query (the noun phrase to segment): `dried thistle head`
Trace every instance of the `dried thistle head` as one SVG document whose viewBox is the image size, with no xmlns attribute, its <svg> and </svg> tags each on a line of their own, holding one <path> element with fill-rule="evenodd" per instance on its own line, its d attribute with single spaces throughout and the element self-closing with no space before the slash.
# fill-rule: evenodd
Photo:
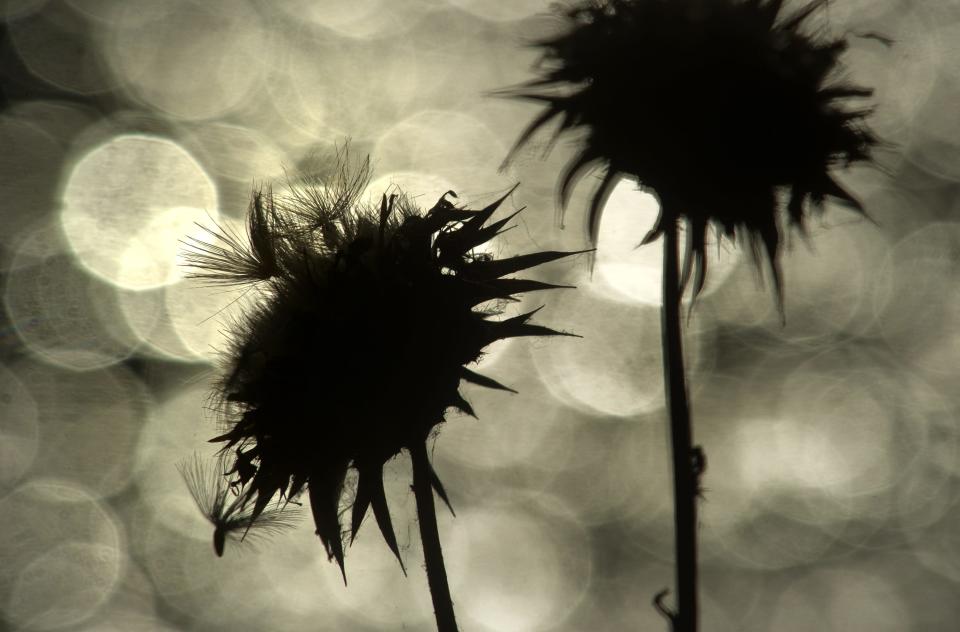
<svg viewBox="0 0 960 632">
<path fill-rule="evenodd" d="M 614 185 L 624 175 L 655 191 L 661 200 L 661 216 L 644 243 L 660 235 L 664 222 L 685 219 L 689 238 L 683 284 L 695 267 L 694 295 L 703 288 L 707 263 L 704 250 L 706 228 L 711 221 L 723 235 L 745 237 L 760 263 L 763 251 L 771 267 L 775 289 L 780 292 L 778 207 L 784 199 L 791 224 L 801 229 L 809 208 L 820 210 L 827 196 L 863 213 L 861 205 L 831 177 L 832 168 L 866 160 L 877 140 L 864 122 L 870 110 L 849 103 L 872 95 L 872 90 L 845 82 L 838 76 L 840 56 L 847 46 L 846 39 L 805 33 L 805 22 L 828 0 L 813 0 L 796 10 L 785 14 L 782 0 L 583 0 L 561 13 L 566 29 L 562 34 L 535 43 L 543 52 L 540 77 L 503 94 L 542 102 L 546 107 L 520 135 L 513 152 L 549 123 L 556 121 L 555 136 L 574 130 L 583 132 L 582 148 L 566 167 L 558 183 L 561 202 L 565 206 L 573 185 L 593 167 L 604 166 L 606 171 L 591 204 L 588 219 L 590 237 L 596 240 L 601 210 Z"/>
<path fill-rule="evenodd" d="M 384 195 L 377 206 L 359 199 L 369 178 L 369 161 L 352 170 L 345 154 L 339 157 L 331 177 L 302 179 L 283 195 L 256 190 L 249 211 L 246 238 L 214 230 L 214 242 L 191 242 L 187 255 L 194 276 L 215 283 L 253 285 L 263 298 L 234 325 L 226 372 L 215 393 L 225 417 L 226 432 L 210 441 L 221 442 L 234 461 L 229 471 L 243 503 L 250 503 L 252 524 L 260 521 L 272 499 L 293 499 L 307 489 L 317 532 L 328 553 L 343 568 L 344 551 L 338 510 L 348 469 L 354 468 L 358 475 L 350 529 L 354 536 L 370 507 L 389 548 L 400 559 L 382 481 L 383 465 L 400 451 L 426 441 L 450 409 L 475 414 L 458 390 L 461 379 L 491 388 L 510 389 L 468 368 L 491 342 L 511 337 L 557 335 L 557 331 L 529 322 L 535 311 L 498 321 L 476 307 L 489 301 L 513 300 L 517 293 L 559 287 L 538 281 L 510 278 L 511 274 L 573 253 L 541 252 L 498 260 L 476 250 L 503 230 L 511 217 L 487 224 L 506 196 L 477 211 L 454 206 L 449 192 L 423 214 L 402 194 Z M 431 471 L 432 487 L 446 501 L 446 494 L 438 477 Z"/>
</svg>

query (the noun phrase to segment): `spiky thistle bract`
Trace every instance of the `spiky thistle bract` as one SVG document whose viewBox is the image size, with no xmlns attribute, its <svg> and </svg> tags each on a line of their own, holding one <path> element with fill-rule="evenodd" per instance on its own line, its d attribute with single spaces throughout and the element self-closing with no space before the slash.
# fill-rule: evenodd
<svg viewBox="0 0 960 632">
<path fill-rule="evenodd" d="M 608 195 L 621 177 L 631 177 L 660 196 L 661 216 L 643 243 L 660 236 L 665 221 L 686 220 L 688 244 L 682 282 L 685 286 L 693 271 L 694 296 L 703 288 L 706 272 L 705 242 L 707 226 L 712 222 L 723 236 L 746 238 L 760 265 L 766 255 L 779 298 L 780 293 L 778 208 L 785 204 L 790 223 L 800 228 L 810 207 L 819 210 L 828 196 L 862 213 L 861 205 L 830 176 L 834 167 L 867 160 L 877 140 L 864 122 L 871 109 L 858 104 L 873 91 L 842 80 L 839 58 L 847 46 L 847 39 L 809 33 L 809 18 L 828 1 L 814 0 L 792 11 L 785 11 L 783 0 L 583 0 L 562 12 L 563 33 L 533 43 L 543 51 L 539 78 L 500 94 L 538 101 L 546 106 L 521 134 L 511 155 L 551 122 L 556 136 L 575 130 L 583 133 L 580 148 L 558 180 L 561 205 L 565 206 L 575 183 L 595 166 L 606 170 L 590 205 L 587 228 L 595 242 L 601 213 Z"/>
<path fill-rule="evenodd" d="M 455 206 L 450 191 L 424 214 L 403 194 L 382 195 L 379 205 L 362 202 L 361 195 L 369 180 L 369 159 L 356 166 L 340 153 L 331 174 L 292 181 L 287 193 L 256 190 L 250 203 L 246 237 L 215 228 L 210 241 L 191 241 L 186 256 L 195 277 L 215 283 L 249 285 L 261 298 L 232 328 L 226 371 L 214 393 L 225 418 L 225 432 L 210 441 L 221 442 L 234 459 L 228 474 L 250 509 L 251 524 L 258 524 L 273 499 L 293 499 L 307 490 L 317 532 L 329 556 L 344 570 L 342 528 L 339 511 L 348 469 L 356 469 L 357 480 L 348 529 L 353 538 L 370 509 L 390 550 L 400 559 L 383 484 L 383 465 L 402 450 L 424 445 L 450 410 L 475 413 L 458 391 L 461 380 L 496 389 L 511 389 L 469 368 L 492 341 L 521 336 L 552 336 L 561 332 L 530 322 L 535 310 L 498 321 L 482 305 L 513 300 L 518 293 L 561 287 L 509 275 L 574 253 L 548 251 L 499 259 L 477 250 L 505 229 L 512 216 L 489 222 L 507 195 L 476 211 Z M 442 483 L 431 467 L 429 479 L 435 492 L 450 504 Z"/>
</svg>

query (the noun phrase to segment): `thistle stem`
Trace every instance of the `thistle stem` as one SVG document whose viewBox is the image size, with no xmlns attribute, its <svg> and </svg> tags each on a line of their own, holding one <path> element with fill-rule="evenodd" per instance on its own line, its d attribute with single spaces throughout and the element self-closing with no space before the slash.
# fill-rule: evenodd
<svg viewBox="0 0 960 632">
<path fill-rule="evenodd" d="M 428 457 L 425 443 L 418 443 L 409 448 L 412 460 L 413 478 L 413 486 L 417 507 L 418 518 L 427 576 L 437 623 L 438 632 L 457 632 L 457 626 L 443 559 L 436 518 Z"/>
<path fill-rule="evenodd" d="M 662 286 L 663 300 L 661 316 L 665 395 L 669 413 L 673 468 L 676 584 L 676 612 L 671 614 L 672 632 L 695 632 L 698 628 L 696 502 L 697 492 L 693 463 L 692 432 L 683 360 L 680 315 L 681 292 L 678 259 L 678 229 L 676 220 L 665 222 L 663 249 L 663 271 Z"/>
</svg>

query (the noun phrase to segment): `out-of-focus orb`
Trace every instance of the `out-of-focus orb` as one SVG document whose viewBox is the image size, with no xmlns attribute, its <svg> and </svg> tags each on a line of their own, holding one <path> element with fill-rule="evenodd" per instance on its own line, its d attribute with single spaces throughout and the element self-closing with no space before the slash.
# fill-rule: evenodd
<svg viewBox="0 0 960 632">
<path fill-rule="evenodd" d="M 39 431 L 37 402 L 30 391 L 19 378 L 16 372 L 7 367 L 0 366 L 0 493 L 4 492 L 14 485 L 31 466 L 38 451 L 38 439 Z"/>
<path fill-rule="evenodd" d="M 141 290 L 173 283 L 181 278 L 182 273 L 177 264 L 177 253 L 182 247 L 180 240 L 190 233 L 195 223 L 217 213 L 217 198 L 214 186 L 199 164 L 183 149 L 168 139 L 147 136 L 121 135 L 93 149 L 79 160 L 69 174 L 63 194 L 62 224 L 68 239 L 80 261 L 95 274 L 124 288 Z"/>
<path fill-rule="evenodd" d="M 152 401 L 140 379 L 130 370 L 120 365 L 97 371 L 77 372 L 67 371 L 44 364 L 23 361 L 13 366 L 19 378 L 37 401 L 41 433 L 38 455 L 31 471 L 33 475 L 68 479 L 85 486 L 86 492 L 101 497 L 113 495 L 125 489 L 132 481 L 135 456 L 134 451 L 142 424 L 150 417 Z"/>
<path fill-rule="evenodd" d="M 541 510 L 550 504 L 550 498 L 540 497 L 537 502 L 529 498 L 515 504 L 492 504 L 467 508 L 458 516 L 451 540 L 446 547 L 450 565 L 463 569 L 463 582 L 452 586 L 460 617 L 471 620 L 479 629 L 501 632 L 522 632 L 555 628 L 577 607 L 592 581 L 592 562 L 588 542 L 581 528 L 558 506 L 559 512 Z"/>
<path fill-rule="evenodd" d="M 390 172 L 399 171 L 422 170 L 450 181 L 458 193 L 475 196 L 513 184 L 497 173 L 498 169 L 508 149 L 483 122 L 469 115 L 449 110 L 423 110 L 393 125 L 380 136 L 372 152 L 377 169 Z"/>
<path fill-rule="evenodd" d="M 119 305 L 116 286 L 91 275 L 71 257 L 59 224 L 29 232 L 18 245 L 11 262 L 12 270 L 7 277 L 4 298 L 5 307 L 13 330 L 28 349 L 49 363 L 66 368 L 83 371 L 110 366 L 129 356 L 139 342 L 124 324 Z"/>
<path fill-rule="evenodd" d="M 263 16 L 244 0 L 210 0 L 203 2 L 192 0 L 134 0 L 116 4 L 101 38 L 102 55 L 123 86 L 153 108 L 182 119 L 199 120 L 221 116 L 241 106 L 245 100 L 262 85 L 262 81 L 273 60 L 271 40 L 265 29 Z"/>
<path fill-rule="evenodd" d="M 511 2 L 487 2 L 483 0 L 447 0 L 450 4 L 486 20 L 498 22 L 506 22 L 524 19 L 539 13 L 546 13 L 552 3 L 548 0 L 518 0 Z"/>
<path fill-rule="evenodd" d="M 3 228 L 0 232 L 0 244 L 9 247 L 22 237 L 23 231 L 39 220 L 53 213 L 55 195 L 52 191 L 59 177 L 59 166 L 65 152 L 52 135 L 22 119 L 5 113 L 0 116 L 0 146 L 17 150 L 0 152 L 0 194 L 3 200 Z M 10 265 L 5 256 L 0 264 L 4 269 Z"/>
<path fill-rule="evenodd" d="M 877 317 L 880 333 L 899 358 L 926 372 L 927 376 L 950 380 L 955 375 L 960 357 L 960 328 L 957 314 L 960 309 L 960 292 L 956 281 L 960 266 L 960 222 L 935 222 L 917 230 L 903 238 L 891 249 L 882 269 L 884 285 L 876 294 Z"/>
<path fill-rule="evenodd" d="M 911 629 L 911 618 L 906 602 L 898 593 L 897 588 L 883 577 L 850 570 L 818 570 L 794 582 L 779 597 L 768 629 L 786 632 L 806 632 L 813 629 L 835 632 L 892 632 Z"/>
<path fill-rule="evenodd" d="M 651 306 L 611 301 L 595 293 L 580 291 L 555 295 L 543 313 L 542 321 L 556 323 L 554 327 L 583 337 L 555 339 L 531 346 L 535 365 L 542 379 L 552 394 L 568 405 L 596 415 L 627 417 L 663 406 L 663 386 L 659 310 Z M 696 329 L 687 334 L 685 351 L 688 369 L 694 370 L 701 361 L 701 352 Z M 584 279 L 576 285 L 589 287 L 589 280 Z"/>
<path fill-rule="evenodd" d="M 24 484 L 0 500 L 0 514 L 8 518 L 0 524 L 0 549 L 3 553 L 3 570 L 0 574 L 0 606 L 4 611 L 4 618 L 17 624 L 18 629 L 52 630 L 79 623 L 93 615 L 112 595 L 124 565 L 124 544 L 119 523 L 106 506 L 93 498 L 85 489 L 70 482 L 51 479 L 37 479 Z"/>
<path fill-rule="evenodd" d="M 124 556 L 123 552 L 113 546 L 78 542 L 67 542 L 40 554 L 21 571 L 10 595 L 7 615 L 24 630 L 53 630 L 62 628 L 89 618 L 108 600 L 118 581 Z"/>
<path fill-rule="evenodd" d="M 357 0 L 352 2 L 319 4 L 308 0 L 289 0 L 279 4 L 278 8 L 299 23 L 306 23 L 315 28 L 329 29 L 341 35 L 362 40 L 368 40 L 401 33 L 415 25 L 428 12 L 443 4 L 443 0 L 405 0 L 401 2 L 394 0 Z"/>
<path fill-rule="evenodd" d="M 17 53 L 31 73 L 50 84 L 74 93 L 89 94 L 104 92 L 116 87 L 116 81 L 103 66 L 96 49 L 96 42 L 89 37 L 89 30 L 83 17 L 62 3 L 53 3 L 41 12 L 24 19 L 15 20 L 7 24 L 9 37 Z"/>
</svg>

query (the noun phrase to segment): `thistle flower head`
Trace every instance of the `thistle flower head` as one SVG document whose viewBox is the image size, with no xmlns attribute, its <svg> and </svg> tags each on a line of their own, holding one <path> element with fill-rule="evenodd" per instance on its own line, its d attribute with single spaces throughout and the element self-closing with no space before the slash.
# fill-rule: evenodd
<svg viewBox="0 0 960 632">
<path fill-rule="evenodd" d="M 568 163 L 558 185 L 563 206 L 577 180 L 594 166 L 605 166 L 606 172 L 592 201 L 588 219 L 591 238 L 596 239 L 602 205 L 619 178 L 625 175 L 654 190 L 661 200 L 661 217 L 645 241 L 658 237 L 666 221 L 685 220 L 689 238 L 683 283 L 695 267 L 694 295 L 703 288 L 706 269 L 704 246 L 706 227 L 711 221 L 727 238 L 740 234 L 749 239 L 755 255 L 765 251 L 779 293 L 777 208 L 784 202 L 791 224 L 801 228 L 809 206 L 819 210 L 828 196 L 862 212 L 860 205 L 829 174 L 834 167 L 867 160 L 876 139 L 864 122 L 869 110 L 849 103 L 872 95 L 871 90 L 844 82 L 837 74 L 846 39 L 808 34 L 805 22 L 828 0 L 813 0 L 791 12 L 784 11 L 783 0 L 584 0 L 563 12 L 564 33 L 534 43 L 544 51 L 541 77 L 504 94 L 542 102 L 546 109 L 530 123 L 518 139 L 514 151 L 550 122 L 557 122 L 556 135 L 577 129 L 584 137 L 580 152 Z"/>
<path fill-rule="evenodd" d="M 352 467 L 358 474 L 350 528 L 354 536 L 370 507 L 389 548 L 400 558 L 382 483 L 382 465 L 402 450 L 426 441 L 451 408 L 473 415 L 471 405 L 457 392 L 461 380 L 509 391 L 505 386 L 468 368 L 491 342 L 511 337 L 552 335 L 560 333 L 530 322 L 534 311 L 498 321 L 477 307 L 490 301 L 513 300 L 517 293 L 558 287 L 509 275 L 572 253 L 542 252 L 499 259 L 476 250 L 504 229 L 510 218 L 488 222 L 506 196 L 477 211 L 455 206 L 448 191 L 427 213 L 420 213 L 404 194 L 383 195 L 379 205 L 363 203 L 359 198 L 369 178 L 369 162 L 352 171 L 346 157 L 341 154 L 332 177 L 305 179 L 284 195 L 255 191 L 249 212 L 247 239 L 215 230 L 213 242 L 193 242 L 187 255 L 196 277 L 215 282 L 256 285 L 263 299 L 234 326 L 226 374 L 216 391 L 226 418 L 226 432 L 213 439 L 235 456 L 229 472 L 244 501 L 250 503 L 253 524 L 260 520 L 272 499 L 292 499 L 307 489 L 317 532 L 328 553 L 344 569 L 339 509 L 346 475 Z M 435 473 L 430 476 L 435 491 L 446 501 L 446 492 Z"/>
</svg>

